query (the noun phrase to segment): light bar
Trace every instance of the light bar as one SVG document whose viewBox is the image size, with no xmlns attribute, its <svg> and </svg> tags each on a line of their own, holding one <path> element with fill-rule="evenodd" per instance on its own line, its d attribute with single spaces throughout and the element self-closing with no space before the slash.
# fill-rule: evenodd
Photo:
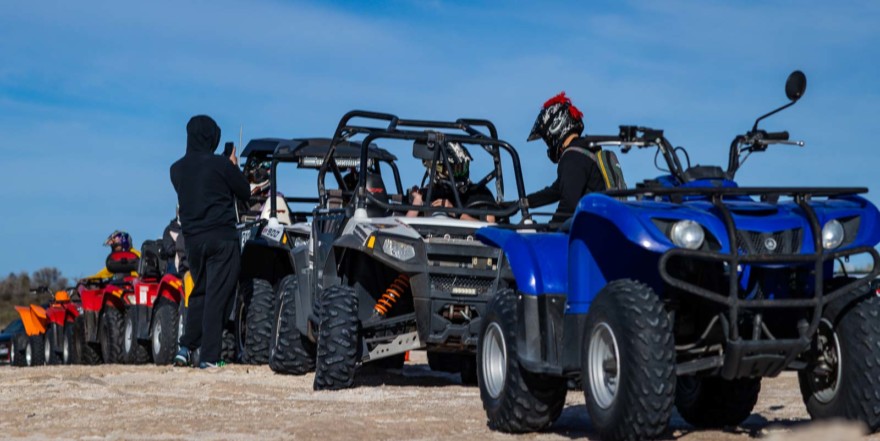
<svg viewBox="0 0 880 441">
<path fill-rule="evenodd" d="M 299 160 L 299 165 L 303 167 L 318 168 L 323 164 L 324 157 L 310 156 L 312 157 L 304 157 Z M 337 158 L 336 161 L 338 167 L 345 168 L 358 167 L 360 164 L 360 160 L 356 158 Z M 372 166 L 372 160 L 368 160 L 368 166 Z"/>
</svg>

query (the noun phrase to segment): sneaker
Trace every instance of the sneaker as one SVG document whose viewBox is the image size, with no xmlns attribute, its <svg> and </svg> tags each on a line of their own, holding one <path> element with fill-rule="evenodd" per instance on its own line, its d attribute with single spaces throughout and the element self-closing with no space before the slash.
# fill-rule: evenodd
<svg viewBox="0 0 880 441">
<path fill-rule="evenodd" d="M 174 365 L 180 367 L 185 367 L 190 365 L 190 352 L 188 348 L 184 347 L 180 347 L 179 351 L 175 356 L 173 362 Z"/>
<path fill-rule="evenodd" d="M 225 366 L 226 364 L 223 360 L 216 362 L 200 362 L 199 364 L 199 368 L 202 369 L 215 369 L 220 368 Z"/>
</svg>

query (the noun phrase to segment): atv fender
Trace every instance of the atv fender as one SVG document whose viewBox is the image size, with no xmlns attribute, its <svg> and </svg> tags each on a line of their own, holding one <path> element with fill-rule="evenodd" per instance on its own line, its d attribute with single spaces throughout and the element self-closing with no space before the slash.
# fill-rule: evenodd
<svg viewBox="0 0 880 441">
<path fill-rule="evenodd" d="M 184 281 L 172 274 L 166 274 L 161 280 L 159 284 L 159 296 L 167 299 L 177 304 L 184 300 Z M 152 303 L 155 305 L 155 301 Z"/>
<path fill-rule="evenodd" d="M 260 238 L 250 240 L 244 244 L 240 260 L 241 264 L 240 279 L 261 279 L 269 281 L 273 285 L 289 274 L 294 272 L 293 264 L 289 249 L 278 244 Z"/>
<path fill-rule="evenodd" d="M 118 287 L 113 285 L 108 285 L 104 290 L 103 294 L 102 307 L 107 306 L 114 307 L 122 311 L 125 309 L 125 301 L 122 296 L 129 295 L 134 295 L 134 292 L 126 289 L 122 287 Z"/>
<path fill-rule="evenodd" d="M 36 305 L 31 305 L 29 306 L 15 306 L 15 308 L 21 317 L 27 336 L 43 335 L 46 331 L 47 315 L 45 309 Z"/>
<path fill-rule="evenodd" d="M 569 236 L 596 239 L 602 239 L 610 225 L 617 229 L 625 239 L 651 252 L 662 253 L 674 247 L 670 240 L 655 226 L 651 222 L 650 218 L 679 219 L 690 219 L 698 222 L 714 234 L 725 231 L 723 226 L 717 219 L 698 210 L 693 210 L 681 205 L 661 202 L 643 203 L 637 208 L 605 195 L 599 194 L 589 194 L 580 200 L 572 222 Z M 726 240 L 726 235 L 722 235 L 718 240 Z"/>
<path fill-rule="evenodd" d="M 49 323 L 52 323 L 63 327 L 64 325 L 67 312 L 66 308 L 62 305 L 58 304 L 54 304 L 46 308 L 46 312 Z"/>
<path fill-rule="evenodd" d="M 67 303 L 63 306 L 66 312 L 65 323 L 71 323 L 80 315 L 80 311 L 74 303 Z"/>
<path fill-rule="evenodd" d="M 488 227 L 477 230 L 476 237 L 486 244 L 499 248 L 504 252 L 515 279 L 518 291 L 530 295 L 557 294 L 567 294 L 568 255 L 567 250 L 568 236 L 563 233 L 519 233 L 515 231 L 498 228 Z"/>
</svg>

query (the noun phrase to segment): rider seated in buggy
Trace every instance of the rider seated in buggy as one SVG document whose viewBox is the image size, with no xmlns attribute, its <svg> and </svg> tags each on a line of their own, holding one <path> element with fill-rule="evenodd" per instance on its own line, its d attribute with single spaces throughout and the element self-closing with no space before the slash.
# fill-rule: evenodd
<svg viewBox="0 0 880 441">
<path fill-rule="evenodd" d="M 431 207 L 455 207 L 453 186 L 457 191 L 463 207 L 468 208 L 498 208 L 492 193 L 484 186 L 477 186 L 470 179 L 470 165 L 472 158 L 468 150 L 462 144 L 455 142 L 446 143 L 447 156 L 453 173 L 448 173 L 446 164 L 442 161 L 438 161 L 422 158 L 423 165 L 427 168 L 423 182 L 430 176 L 432 163 L 436 164 L 433 182 Z M 420 206 L 424 204 L 424 199 L 427 195 L 426 188 L 414 187 L 411 192 L 412 205 Z M 466 214 L 462 214 L 459 219 L 466 220 L 480 220 L 488 222 L 496 222 L 495 215 L 484 215 L 479 218 Z M 407 217 L 419 217 L 419 211 L 412 210 L 407 213 Z M 446 213 L 435 212 L 431 215 L 446 215 Z"/>
<path fill-rule="evenodd" d="M 273 158 L 275 149 L 280 145 L 287 143 L 289 140 L 274 138 L 251 139 L 240 156 L 246 158 L 242 171 L 250 185 L 251 194 L 247 203 L 238 205 L 239 218 L 241 222 L 251 222 L 260 219 L 268 219 L 270 215 L 270 188 Z M 283 194 L 279 193 L 275 195 L 277 209 L 275 217 L 280 224 L 289 225 L 306 220 L 293 216 Z"/>
</svg>

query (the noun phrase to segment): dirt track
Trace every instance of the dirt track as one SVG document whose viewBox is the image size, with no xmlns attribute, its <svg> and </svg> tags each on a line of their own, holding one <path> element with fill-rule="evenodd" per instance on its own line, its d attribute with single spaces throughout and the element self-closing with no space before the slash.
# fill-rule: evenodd
<svg viewBox="0 0 880 441">
<path fill-rule="evenodd" d="M 20 440 L 69 439 L 98 440 L 137 439 L 152 440 L 204 439 L 209 440 L 272 440 L 303 439 L 344 440 L 358 439 L 555 440 L 595 438 L 585 411 L 582 393 L 569 392 L 567 406 L 560 420 L 546 433 L 512 436 L 488 431 L 477 388 L 460 386 L 458 376 L 431 372 L 425 364 L 424 353 L 416 353 L 402 372 L 359 372 L 358 388 L 339 392 L 312 392 L 313 376 L 291 377 L 275 375 L 265 366 L 232 365 L 212 374 L 191 369 L 149 366 L 76 366 L 25 368 L 0 367 L 0 438 Z M 687 440 L 744 440 L 755 436 L 804 441 L 859 439 L 860 427 L 851 425 L 820 426 L 810 423 L 799 396 L 795 375 L 787 374 L 766 381 L 754 414 L 739 428 L 728 431 L 694 431 L 675 415 L 668 438 Z"/>
</svg>

